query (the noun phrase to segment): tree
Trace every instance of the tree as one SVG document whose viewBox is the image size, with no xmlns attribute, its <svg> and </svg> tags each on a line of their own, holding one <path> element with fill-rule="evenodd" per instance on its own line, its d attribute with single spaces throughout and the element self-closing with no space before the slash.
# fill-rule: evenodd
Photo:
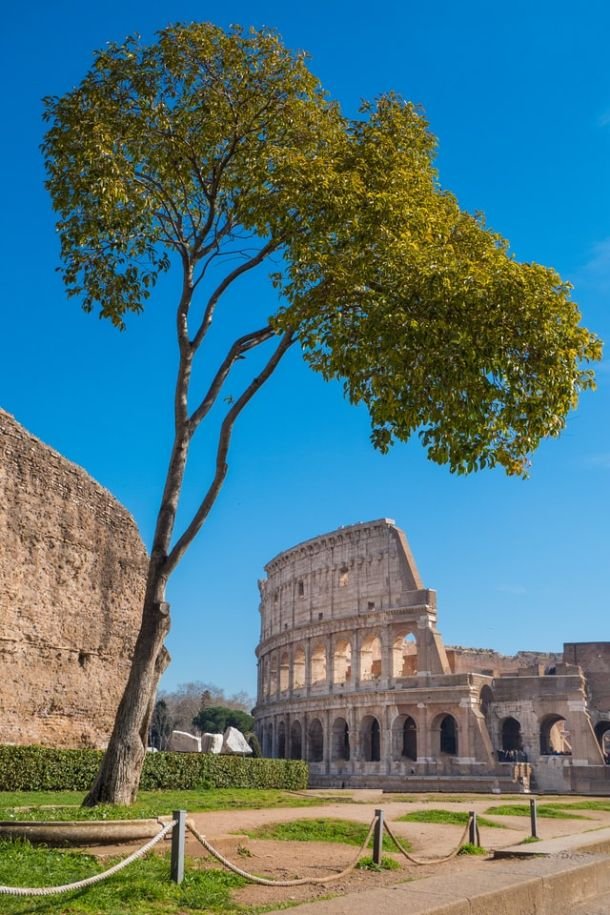
<svg viewBox="0 0 610 915">
<path fill-rule="evenodd" d="M 582 363 L 600 357 L 600 341 L 583 327 L 567 286 L 551 269 L 514 261 L 505 242 L 440 188 L 434 166 L 435 141 L 421 112 L 395 95 L 382 96 L 353 119 L 344 117 L 307 68 L 303 54 L 293 55 L 272 32 L 196 24 L 167 27 L 149 47 L 132 38 L 98 52 L 82 83 L 64 96 L 45 99 L 48 128 L 43 145 L 49 190 L 59 218 L 62 270 L 68 293 L 121 329 L 129 312 L 140 313 L 160 274 L 172 268 L 181 280 L 175 313 L 178 356 L 172 447 L 151 550 L 141 622 L 130 673 L 101 769 L 86 802 L 132 802 L 137 790 L 156 687 L 169 658 L 163 644 L 169 628 L 166 582 L 210 513 L 227 473 L 229 445 L 235 421 L 296 341 L 311 367 L 327 378 L 342 378 L 348 398 L 369 407 L 374 445 L 381 450 L 417 432 L 432 459 L 459 473 L 499 464 L 510 474 L 525 473 L 529 456 L 543 436 L 558 435 L 581 390 L 592 387 L 594 378 Z M 274 293 L 267 325 L 239 332 L 213 373 L 208 391 L 197 401 L 189 391 L 193 369 L 226 292 L 244 275 L 271 259 Z M 217 441 L 215 473 L 185 528 L 177 533 L 175 523 L 190 441 L 215 404 L 236 362 L 260 347 L 267 361 L 226 409 Z"/>
<path fill-rule="evenodd" d="M 227 727 L 235 727 L 244 734 L 248 734 L 253 730 L 255 718 L 243 711 L 222 706 L 211 706 L 203 709 L 193 718 L 193 724 L 203 733 L 224 733 Z"/>
<path fill-rule="evenodd" d="M 155 704 L 151 718 L 149 738 L 149 745 L 161 751 L 167 749 L 170 737 L 175 724 L 164 699 L 159 699 Z"/>
</svg>

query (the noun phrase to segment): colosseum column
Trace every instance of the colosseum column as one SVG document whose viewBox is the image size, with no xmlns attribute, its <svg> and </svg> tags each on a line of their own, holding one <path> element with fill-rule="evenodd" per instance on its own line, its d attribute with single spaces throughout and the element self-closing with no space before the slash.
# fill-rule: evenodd
<svg viewBox="0 0 610 915">
<path fill-rule="evenodd" d="M 291 645 L 289 648 L 289 663 L 288 686 L 288 698 L 292 698 L 294 687 L 294 646 Z"/>
<path fill-rule="evenodd" d="M 382 732 L 381 737 L 382 742 L 381 753 L 381 761 L 385 760 L 385 771 L 387 775 L 391 774 L 392 768 L 392 756 L 393 750 L 391 726 L 392 718 L 396 710 L 394 705 L 386 704 L 383 710 Z"/>
<path fill-rule="evenodd" d="M 392 633 L 390 627 L 384 627 L 381 632 L 381 677 L 379 683 L 379 688 L 383 689 L 387 689 L 393 678 L 393 664 L 392 641 Z"/>
<path fill-rule="evenodd" d="M 332 745 L 331 722 L 331 714 L 328 709 L 323 713 L 324 729 L 324 739 L 323 752 L 324 770 L 326 774 L 329 774 L 331 766 L 331 753 Z"/>
<path fill-rule="evenodd" d="M 351 661 L 352 670 L 351 681 L 351 689 L 358 689 L 360 685 L 360 675 L 361 665 L 360 661 L 361 639 L 360 629 L 354 629 L 353 633 L 353 637 Z"/>
<path fill-rule="evenodd" d="M 308 638 L 304 640 L 305 664 L 305 694 L 309 697 L 311 690 L 311 640 Z"/>
<path fill-rule="evenodd" d="M 330 635 L 325 638 L 325 646 L 327 662 L 326 665 L 326 689 L 327 693 L 332 693 L 334 688 L 334 650 L 333 639 Z"/>
</svg>

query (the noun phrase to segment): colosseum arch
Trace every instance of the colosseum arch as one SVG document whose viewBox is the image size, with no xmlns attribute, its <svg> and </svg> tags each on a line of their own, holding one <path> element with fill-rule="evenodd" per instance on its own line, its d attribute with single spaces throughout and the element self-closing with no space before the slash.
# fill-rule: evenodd
<svg viewBox="0 0 610 915">
<path fill-rule="evenodd" d="M 398 678 L 412 676 L 418 673 L 418 654 L 416 637 L 410 628 L 400 630 L 394 635 L 392 647 L 392 673 L 393 677 Z"/>
<path fill-rule="evenodd" d="M 340 638 L 335 641 L 333 648 L 333 683 L 337 685 L 344 685 L 350 681 L 351 677 L 351 658 L 352 652 L 350 639 Z"/>
<path fill-rule="evenodd" d="M 323 642 L 317 642 L 314 646 L 311 652 L 310 666 L 311 672 L 311 676 L 310 681 L 312 688 L 316 687 L 320 688 L 325 685 L 327 674 L 327 664 L 326 647 Z"/>
<path fill-rule="evenodd" d="M 458 755 L 459 744 L 458 739 L 458 729 L 456 720 L 451 714 L 445 713 L 441 713 L 434 718 L 431 728 L 432 738 L 432 751 L 435 756 L 443 755 L 448 756 L 454 756 Z"/>
<path fill-rule="evenodd" d="M 273 757 L 273 723 L 268 721 L 264 728 L 263 737 L 263 756 L 269 758 Z"/>
<path fill-rule="evenodd" d="M 297 646 L 294 651 L 293 658 L 293 688 L 295 690 L 304 688 L 306 683 L 305 674 L 306 669 L 305 654 L 304 648 L 301 646 Z"/>
<path fill-rule="evenodd" d="M 322 723 L 317 717 L 310 721 L 308 731 L 308 762 L 322 762 L 324 753 L 324 733 Z"/>
<path fill-rule="evenodd" d="M 279 681 L 278 657 L 277 652 L 272 652 L 269 662 L 269 695 L 274 696 L 277 694 Z"/>
<path fill-rule="evenodd" d="M 289 689 L 290 665 L 290 660 L 288 652 L 284 651 L 280 656 L 279 671 L 279 687 L 281 693 L 286 693 Z"/>
<path fill-rule="evenodd" d="M 331 742 L 331 758 L 336 761 L 350 761 L 350 744 L 349 727 L 347 722 L 342 716 L 335 719 L 332 727 Z"/>
<path fill-rule="evenodd" d="M 302 759 L 302 729 L 301 724 L 298 720 L 294 720 L 291 725 L 290 732 L 290 759 Z"/>
<path fill-rule="evenodd" d="M 361 754 L 364 760 L 370 762 L 379 762 L 381 758 L 381 731 L 378 719 L 372 715 L 368 715 L 363 718 L 360 728 Z"/>
<path fill-rule="evenodd" d="M 600 721 L 594 726 L 595 734 L 606 763 L 610 763 L 610 721 Z"/>
<path fill-rule="evenodd" d="M 523 741 L 520 722 L 512 716 L 502 719 L 500 731 L 501 737 L 502 751 L 506 752 L 519 751 L 523 751 Z"/>
<path fill-rule="evenodd" d="M 372 633 L 363 638 L 361 645 L 360 656 L 360 679 L 363 681 L 375 680 L 380 678 L 382 674 L 381 651 L 381 641 L 378 634 Z"/>
<path fill-rule="evenodd" d="M 407 714 L 403 714 L 396 717 L 392 725 L 392 758 L 398 760 L 403 758 L 415 761 L 417 760 L 417 726 L 413 717 Z"/>
<path fill-rule="evenodd" d="M 541 719 L 540 724 L 540 755 L 571 755 L 571 747 L 566 732 L 566 719 L 562 716 L 558 714 L 548 714 Z"/>
<path fill-rule="evenodd" d="M 280 721 L 278 725 L 277 738 L 277 758 L 283 759 L 286 758 L 286 729 L 284 721 Z"/>
</svg>

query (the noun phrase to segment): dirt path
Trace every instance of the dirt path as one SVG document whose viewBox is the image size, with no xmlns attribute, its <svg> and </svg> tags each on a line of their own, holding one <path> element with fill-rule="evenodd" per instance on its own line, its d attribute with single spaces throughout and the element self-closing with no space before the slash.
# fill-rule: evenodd
<svg viewBox="0 0 610 915">
<path fill-rule="evenodd" d="M 404 801 L 378 792 L 353 792 L 353 801 L 305 808 L 281 808 L 204 812 L 191 815 L 197 829 L 228 858 L 246 871 L 279 880 L 338 873 L 352 861 L 357 849 L 343 844 L 250 839 L 245 835 L 260 826 L 300 819 L 339 818 L 369 824 L 377 808 L 381 808 L 397 836 L 408 840 L 415 855 L 423 857 L 442 857 L 455 848 L 463 832 L 463 826 L 396 821 L 402 814 L 424 809 L 439 809 L 455 811 L 474 811 L 481 816 L 491 806 L 507 803 L 528 803 L 526 796 L 513 801 L 491 795 L 448 800 L 441 796 Z M 297 887 L 267 887 L 250 884 L 235 892 L 235 899 L 245 905 L 267 905 L 310 900 L 333 893 L 340 895 L 438 874 L 449 875 L 481 867 L 483 858 L 462 855 L 442 864 L 418 866 L 411 864 L 400 854 L 393 854 L 401 869 L 378 873 L 356 870 L 339 881 L 328 884 Z M 529 817 L 485 815 L 499 827 L 480 826 L 482 846 L 489 849 L 512 845 L 530 836 Z M 538 819 L 539 838 L 546 838 L 575 834 L 610 825 L 610 812 L 577 811 L 585 820 Z M 192 835 L 188 834 L 186 852 L 201 867 L 218 867 Z M 125 853 L 123 848 L 103 848 L 103 855 Z M 551 802 L 562 800 L 570 802 L 577 799 L 552 797 Z M 102 849 L 90 849 L 99 855 Z"/>
</svg>

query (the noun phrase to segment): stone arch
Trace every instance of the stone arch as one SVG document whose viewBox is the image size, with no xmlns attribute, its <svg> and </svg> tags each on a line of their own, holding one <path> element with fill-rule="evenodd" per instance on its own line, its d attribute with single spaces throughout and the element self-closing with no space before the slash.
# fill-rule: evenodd
<svg viewBox="0 0 610 915">
<path fill-rule="evenodd" d="M 267 722 L 264 727 L 263 738 L 263 756 L 265 757 L 272 758 L 273 754 L 273 722 Z"/>
<path fill-rule="evenodd" d="M 323 760 L 324 746 L 324 735 L 322 723 L 317 717 L 310 721 L 308 731 L 308 760 L 311 762 L 320 762 Z"/>
<path fill-rule="evenodd" d="M 350 758 L 350 746 L 349 727 L 347 722 L 343 717 L 338 717 L 334 722 L 332 727 L 331 744 L 331 756 L 334 761 L 348 761 Z"/>
<path fill-rule="evenodd" d="M 281 693 L 286 693 L 289 689 L 290 660 L 288 650 L 281 653 L 279 665 L 279 687 Z"/>
<path fill-rule="evenodd" d="M 293 655 L 293 689 L 302 689 L 305 685 L 305 652 L 303 646 L 299 646 L 295 648 Z"/>
<path fill-rule="evenodd" d="M 273 652 L 270 657 L 269 664 L 269 695 L 273 696 L 277 694 L 279 681 L 278 658 L 277 652 Z"/>
<path fill-rule="evenodd" d="M 520 722 L 512 716 L 503 719 L 501 723 L 500 729 L 502 749 L 505 753 L 509 753 L 523 750 L 523 742 Z"/>
<path fill-rule="evenodd" d="M 277 757 L 281 759 L 286 759 L 286 727 L 284 721 L 280 721 L 277 730 Z"/>
<path fill-rule="evenodd" d="M 392 727 L 392 757 L 395 759 L 409 759 L 413 761 L 417 761 L 417 726 L 413 717 L 407 714 L 401 714 L 395 718 Z"/>
<path fill-rule="evenodd" d="M 362 639 L 360 654 L 360 677 L 361 681 L 374 680 L 379 679 L 382 673 L 381 664 L 381 642 L 379 637 L 376 633 L 372 633 Z"/>
<path fill-rule="evenodd" d="M 302 729 L 300 721 L 296 720 L 292 722 L 290 733 L 290 759 L 302 759 Z"/>
<path fill-rule="evenodd" d="M 433 738 L 433 749 L 434 755 L 449 755 L 454 756 L 458 755 L 459 742 L 458 741 L 458 729 L 456 719 L 450 714 L 446 713 L 442 713 L 434 719 L 432 726 Z"/>
<path fill-rule="evenodd" d="M 492 704 L 494 700 L 493 692 L 490 686 L 484 685 L 481 690 L 479 696 L 479 709 L 482 715 L 487 719 L 489 718 Z"/>
<path fill-rule="evenodd" d="M 416 636 L 411 629 L 400 629 L 394 636 L 392 646 L 392 677 L 397 678 L 406 677 L 415 675 L 418 671 L 418 652 Z"/>
<path fill-rule="evenodd" d="M 564 726 L 567 720 L 559 714 L 548 714 L 541 719 L 540 724 L 540 755 L 571 755 L 571 746 L 567 737 Z"/>
<path fill-rule="evenodd" d="M 326 651 L 326 647 L 323 642 L 319 642 L 314 645 L 311 654 L 310 666 L 311 670 L 311 677 L 310 681 L 312 687 L 317 686 L 319 687 L 326 683 L 327 662 Z"/>
<path fill-rule="evenodd" d="M 350 640 L 345 638 L 336 639 L 333 648 L 333 683 L 337 685 L 345 685 L 350 681 L 351 675 L 351 660 L 352 652 Z"/>
<path fill-rule="evenodd" d="M 607 721 L 599 721 L 595 726 L 595 733 L 606 764 L 610 764 L 610 721 L 606 720 Z"/>
<path fill-rule="evenodd" d="M 367 715 L 362 720 L 360 730 L 361 749 L 362 757 L 365 761 L 374 762 L 379 762 L 381 758 L 381 731 L 378 719 L 372 715 Z"/>
</svg>

